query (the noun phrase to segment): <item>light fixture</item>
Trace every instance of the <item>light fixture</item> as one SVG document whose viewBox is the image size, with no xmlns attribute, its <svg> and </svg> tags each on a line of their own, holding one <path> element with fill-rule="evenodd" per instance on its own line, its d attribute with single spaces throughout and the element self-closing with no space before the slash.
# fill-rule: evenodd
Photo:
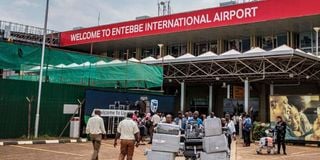
<svg viewBox="0 0 320 160">
<path fill-rule="evenodd" d="M 223 82 L 222 88 L 227 88 L 226 82 Z"/>
<path fill-rule="evenodd" d="M 310 79 L 310 76 L 308 75 L 307 74 L 306 79 Z"/>
<path fill-rule="evenodd" d="M 290 78 L 293 78 L 294 76 L 291 72 L 289 75 Z"/>
<path fill-rule="evenodd" d="M 214 78 L 218 81 L 220 80 L 220 77 L 218 77 Z"/>
</svg>

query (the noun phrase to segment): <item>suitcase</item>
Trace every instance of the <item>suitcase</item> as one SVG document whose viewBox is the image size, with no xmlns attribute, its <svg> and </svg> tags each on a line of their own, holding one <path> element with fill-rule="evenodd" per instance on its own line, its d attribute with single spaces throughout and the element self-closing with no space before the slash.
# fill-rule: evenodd
<svg viewBox="0 0 320 160">
<path fill-rule="evenodd" d="M 162 134 L 157 133 L 153 135 L 152 146 L 151 145 L 151 150 L 155 151 L 170 152 L 178 152 L 180 147 L 180 136 L 176 135 Z"/>
<path fill-rule="evenodd" d="M 147 160 L 175 160 L 175 153 L 167 152 L 150 151 L 149 151 L 147 153 Z"/>
<path fill-rule="evenodd" d="M 200 160 L 230 160 L 228 152 L 224 152 L 210 153 L 209 154 L 204 152 L 200 152 Z"/>
<path fill-rule="evenodd" d="M 221 135 L 222 133 L 222 126 L 220 118 L 209 118 L 205 120 L 204 123 L 205 135 L 206 137 L 213 136 Z"/>
<path fill-rule="evenodd" d="M 228 144 L 226 136 L 223 134 L 219 136 L 204 137 L 203 140 L 203 150 L 207 153 L 226 152 L 230 149 L 228 149 Z"/>
<path fill-rule="evenodd" d="M 179 135 L 180 133 L 180 129 L 179 125 L 170 124 L 164 123 L 159 123 L 156 128 L 156 133 L 164 134 Z"/>
</svg>

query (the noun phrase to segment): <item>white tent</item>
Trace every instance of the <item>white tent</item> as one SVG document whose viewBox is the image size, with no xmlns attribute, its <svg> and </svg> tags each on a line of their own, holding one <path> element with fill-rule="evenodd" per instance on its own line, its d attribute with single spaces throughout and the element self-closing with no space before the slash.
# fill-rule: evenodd
<svg viewBox="0 0 320 160">
<path fill-rule="evenodd" d="M 57 68 L 65 68 L 67 66 L 64 64 L 60 64 L 55 66 Z"/>
<path fill-rule="evenodd" d="M 230 50 L 221 54 L 221 56 L 225 56 L 234 55 L 241 55 L 241 53 L 233 49 L 231 50 Z"/>
<path fill-rule="evenodd" d="M 136 60 L 138 59 L 131 57 L 133 58 L 128 59 L 128 61 L 133 62 L 139 62 L 139 60 Z"/>
<path fill-rule="evenodd" d="M 265 50 L 260 48 L 261 47 L 257 47 L 253 48 L 248 51 L 244 52 L 244 54 L 248 54 L 259 53 L 265 53 L 266 51 Z"/>
<path fill-rule="evenodd" d="M 185 54 L 180 56 L 175 59 L 181 59 L 190 58 L 194 58 L 195 56 L 189 53 L 187 53 Z"/>
<path fill-rule="evenodd" d="M 72 63 L 68 65 L 67 64 L 66 68 L 77 67 L 81 66 L 80 65 L 75 63 Z"/>
<path fill-rule="evenodd" d="M 91 63 L 87 61 L 87 62 L 80 64 L 80 66 L 90 66 L 91 64 Z"/>
<path fill-rule="evenodd" d="M 114 59 L 116 60 L 113 60 L 107 63 L 108 64 L 117 64 L 122 63 L 124 62 L 118 59 Z"/>
<path fill-rule="evenodd" d="M 105 61 L 101 60 L 97 62 L 92 65 L 103 65 L 107 64 Z"/>
<path fill-rule="evenodd" d="M 213 52 L 209 51 L 207 52 L 197 56 L 198 57 L 208 57 L 217 56 L 217 54 Z"/>
<path fill-rule="evenodd" d="M 146 62 L 155 61 L 157 60 L 153 57 L 149 56 L 150 57 L 147 57 L 141 60 L 141 62 Z"/>
<path fill-rule="evenodd" d="M 271 50 L 270 52 L 293 52 L 294 50 L 294 49 L 286 45 L 282 45 L 276 48 Z"/>
<path fill-rule="evenodd" d="M 157 60 L 163 61 L 162 60 L 162 59 L 165 60 L 171 60 L 176 58 L 170 55 L 166 55 L 166 56 L 158 58 Z"/>
</svg>

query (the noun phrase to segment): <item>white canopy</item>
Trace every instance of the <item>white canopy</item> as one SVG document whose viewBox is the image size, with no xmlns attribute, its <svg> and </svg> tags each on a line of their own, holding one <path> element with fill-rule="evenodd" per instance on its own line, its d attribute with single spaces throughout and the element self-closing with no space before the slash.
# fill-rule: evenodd
<svg viewBox="0 0 320 160">
<path fill-rule="evenodd" d="M 231 50 L 230 50 L 221 54 L 221 56 L 225 56 L 234 55 L 241 55 L 241 53 L 233 49 Z"/>
<path fill-rule="evenodd" d="M 91 64 L 91 63 L 87 61 L 87 62 L 80 64 L 80 66 L 90 66 Z"/>
<path fill-rule="evenodd" d="M 157 60 L 161 60 L 162 62 L 162 58 L 164 60 L 171 60 L 176 58 L 170 55 L 166 55 L 166 56 L 158 58 Z"/>
<path fill-rule="evenodd" d="M 97 62 L 92 65 L 103 65 L 107 64 L 105 61 L 101 60 Z"/>
<path fill-rule="evenodd" d="M 107 63 L 108 64 L 117 64 L 122 63 L 124 62 L 118 59 L 114 59 L 116 60 L 113 60 Z"/>
<path fill-rule="evenodd" d="M 255 47 L 250 50 L 243 53 L 245 54 L 249 54 L 258 53 L 265 53 L 266 51 L 265 50 L 260 48 L 261 47 Z"/>
<path fill-rule="evenodd" d="M 217 54 L 211 51 L 209 51 L 207 52 L 197 56 L 198 57 L 205 57 L 218 56 Z"/>
<path fill-rule="evenodd" d="M 74 63 L 72 63 L 68 65 L 67 64 L 66 68 L 75 67 L 79 67 L 81 65 Z"/>
<path fill-rule="evenodd" d="M 179 59 L 192 58 L 196 57 L 195 56 L 189 53 L 185 53 L 187 54 L 182 55 L 176 58 Z"/>
<path fill-rule="evenodd" d="M 64 64 L 60 64 L 55 66 L 57 68 L 65 68 L 67 66 Z"/>
<path fill-rule="evenodd" d="M 147 62 L 151 61 L 155 61 L 157 60 L 153 57 L 149 56 L 150 57 L 147 57 L 141 60 L 141 62 Z"/>
<path fill-rule="evenodd" d="M 294 51 L 294 49 L 286 45 L 282 45 L 276 48 L 271 50 L 270 52 L 284 52 L 282 51 L 286 52 L 290 51 L 288 52 L 292 51 L 290 52 Z"/>
<path fill-rule="evenodd" d="M 133 58 L 128 59 L 128 61 L 133 62 L 139 62 L 139 60 L 136 60 L 138 59 L 131 57 Z"/>
</svg>

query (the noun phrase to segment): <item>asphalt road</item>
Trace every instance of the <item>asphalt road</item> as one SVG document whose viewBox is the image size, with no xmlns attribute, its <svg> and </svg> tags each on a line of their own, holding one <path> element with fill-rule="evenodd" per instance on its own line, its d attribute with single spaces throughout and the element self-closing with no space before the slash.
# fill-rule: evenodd
<svg viewBox="0 0 320 160">
<path fill-rule="evenodd" d="M 79 143 L 57 144 L 30 145 L 20 145 L 4 146 L 0 146 L 0 160 L 89 160 L 91 155 L 92 150 L 92 146 L 90 142 L 86 143 Z M 320 160 L 320 148 L 316 147 L 292 146 L 288 146 L 288 155 L 257 155 L 255 151 L 255 144 L 250 147 L 242 147 L 242 143 L 238 143 L 233 145 L 234 150 L 232 159 L 241 160 L 303 160 Z M 104 140 L 100 152 L 100 160 L 116 160 L 118 156 L 119 152 L 119 146 L 115 149 L 112 144 L 112 140 Z M 146 160 L 144 154 L 144 150 L 151 147 L 148 145 L 142 145 L 135 149 L 134 158 L 136 160 Z M 176 158 L 180 160 L 185 159 L 182 157 Z"/>
</svg>

